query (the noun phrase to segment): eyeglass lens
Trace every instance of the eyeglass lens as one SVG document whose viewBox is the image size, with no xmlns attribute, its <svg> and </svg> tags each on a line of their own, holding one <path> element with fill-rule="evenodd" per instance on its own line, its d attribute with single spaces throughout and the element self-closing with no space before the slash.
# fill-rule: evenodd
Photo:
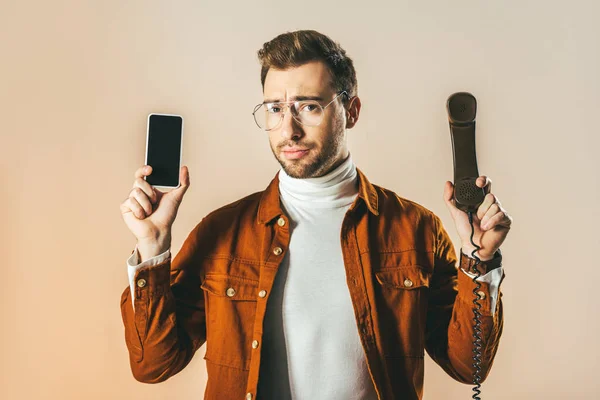
<svg viewBox="0 0 600 400">
<path fill-rule="evenodd" d="M 322 120 L 324 111 L 321 105 L 315 101 L 298 101 L 290 104 L 284 103 L 269 103 L 263 104 L 255 111 L 254 115 L 256 122 L 262 129 L 269 130 L 274 128 L 282 121 L 285 111 L 288 106 L 294 119 L 303 125 L 312 126 L 318 126 Z"/>
</svg>

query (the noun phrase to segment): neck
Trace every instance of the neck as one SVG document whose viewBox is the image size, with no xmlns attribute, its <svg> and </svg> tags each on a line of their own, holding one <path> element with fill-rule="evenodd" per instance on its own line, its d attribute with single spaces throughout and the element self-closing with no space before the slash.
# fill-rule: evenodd
<svg viewBox="0 0 600 400">
<path fill-rule="evenodd" d="M 347 157 L 339 165 L 323 176 L 303 179 L 291 178 L 282 167 L 279 172 L 279 186 L 280 194 L 285 201 L 290 201 L 296 203 L 300 206 L 305 207 L 333 208 L 345 206 L 352 203 L 358 191 L 358 181 L 356 167 L 349 153 Z"/>
</svg>

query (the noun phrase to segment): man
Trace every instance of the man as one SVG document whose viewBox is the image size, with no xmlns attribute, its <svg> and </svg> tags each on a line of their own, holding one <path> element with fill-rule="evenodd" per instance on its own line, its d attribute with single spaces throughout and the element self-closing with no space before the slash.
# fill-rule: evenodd
<svg viewBox="0 0 600 400">
<path fill-rule="evenodd" d="M 451 181 L 446 182 L 443 196 L 461 237 L 460 272 L 454 247 L 440 219 L 428 209 L 389 190 L 370 183 L 353 162 L 347 146 L 346 131 L 357 123 L 361 107 L 353 63 L 343 49 L 328 37 L 312 30 L 281 34 L 259 49 L 264 101 L 253 110 L 257 125 L 268 133 L 271 149 L 281 168 L 265 190 L 250 195 L 210 213 L 197 224 L 172 262 L 170 256 L 171 226 L 190 182 L 187 167 L 181 167 L 181 186 L 165 194 L 153 188 L 143 179 L 152 169 L 139 168 L 130 196 L 120 205 L 124 221 L 139 241 L 128 262 L 130 283 L 121 296 L 121 307 L 132 372 L 137 381 L 152 383 L 161 382 L 183 369 L 206 341 L 207 399 L 283 399 L 422 399 L 425 350 L 453 379 L 472 384 L 475 370 L 472 364 L 474 274 L 467 273 L 476 260 L 468 256 L 476 249 L 470 241 L 471 227 L 466 214 L 453 206 Z M 485 380 L 495 356 L 503 326 L 503 315 L 499 285 L 504 277 L 499 249 L 513 221 L 490 191 L 491 181 L 483 175 L 476 183 L 488 192 L 474 217 L 474 241 L 478 246 L 482 337 L 481 378 Z"/>
</svg>

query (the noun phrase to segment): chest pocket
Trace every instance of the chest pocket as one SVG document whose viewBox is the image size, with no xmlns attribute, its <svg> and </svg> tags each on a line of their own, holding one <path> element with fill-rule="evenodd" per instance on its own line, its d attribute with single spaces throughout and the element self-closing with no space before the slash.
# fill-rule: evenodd
<svg viewBox="0 0 600 400">
<path fill-rule="evenodd" d="M 430 274 L 422 267 L 418 265 L 411 265 L 402 267 L 386 269 L 376 272 L 377 281 L 383 286 L 390 288 L 394 288 L 408 290 L 413 290 L 425 287 L 429 287 L 429 282 Z"/>
<path fill-rule="evenodd" d="M 385 268 L 375 273 L 377 284 L 375 284 L 377 308 L 384 352 L 387 357 L 424 357 L 424 341 L 426 317 L 430 277 L 429 271 L 420 265 L 410 265 L 394 268 Z"/>
<path fill-rule="evenodd" d="M 205 307 L 207 338 L 205 359 L 226 366 L 242 369 L 249 370 L 250 360 L 253 351 L 258 351 L 252 347 L 254 324 L 258 295 L 258 281 L 256 281 L 225 274 L 207 274 L 201 285 L 205 295 Z"/>
</svg>

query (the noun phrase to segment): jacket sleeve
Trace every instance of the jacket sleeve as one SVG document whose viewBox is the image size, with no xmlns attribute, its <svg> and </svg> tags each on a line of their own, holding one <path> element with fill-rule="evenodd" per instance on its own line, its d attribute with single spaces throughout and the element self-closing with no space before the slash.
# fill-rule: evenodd
<svg viewBox="0 0 600 400">
<path fill-rule="evenodd" d="M 476 284 L 466 273 L 458 273 L 457 258 L 453 244 L 439 217 L 433 214 L 433 230 L 435 235 L 434 268 L 430 281 L 430 292 L 428 304 L 425 340 L 426 350 L 433 360 L 453 378 L 459 382 L 473 384 L 476 370 L 473 359 L 474 307 L 475 292 L 482 291 L 485 297 L 477 302 L 483 306 L 479 309 L 481 325 L 481 359 L 479 375 L 482 383 L 489 374 L 497 350 L 503 327 L 503 316 L 502 293 L 498 285 L 499 296 L 495 305 L 495 310 L 491 310 L 490 283 L 480 281 Z M 467 271 L 475 260 L 461 256 L 460 267 Z M 487 267 L 486 262 L 481 262 L 478 267 Z M 505 275 L 503 269 L 500 284 Z"/>
<path fill-rule="evenodd" d="M 133 280 L 134 284 L 134 292 L 128 284 L 122 293 L 120 305 L 124 326 L 125 340 L 129 355 L 131 370 L 136 380 L 147 383 L 156 383 L 164 381 L 182 370 L 191 360 L 196 351 L 206 342 L 205 308 L 203 291 L 200 287 L 203 274 L 200 250 L 198 244 L 200 222 L 189 234 L 178 253 L 172 261 L 170 255 L 163 262 L 136 270 Z"/>
</svg>

